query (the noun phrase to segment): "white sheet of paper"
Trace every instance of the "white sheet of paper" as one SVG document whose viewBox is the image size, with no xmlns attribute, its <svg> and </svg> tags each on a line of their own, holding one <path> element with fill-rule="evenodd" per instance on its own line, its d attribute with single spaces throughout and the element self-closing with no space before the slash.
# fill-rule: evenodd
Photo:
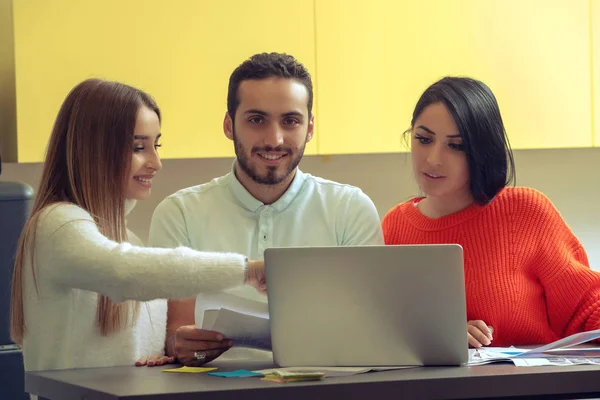
<svg viewBox="0 0 600 400">
<path fill-rule="evenodd" d="M 476 351 L 470 349 L 469 356 L 469 361 L 467 365 L 472 366 L 481 365 L 493 362 L 512 361 L 515 365 L 524 366 L 551 365 L 577 365 L 574 360 L 579 360 L 579 364 L 583 363 L 596 364 L 595 360 L 583 357 L 577 357 L 582 355 L 582 349 L 572 347 L 600 338 L 600 330 L 594 330 L 575 334 L 548 344 L 531 349 L 527 349 L 512 347 L 489 347 L 481 348 Z M 516 360 L 527 359 L 531 361 L 516 361 Z M 600 355 L 600 348 L 597 348 L 599 357 Z M 589 356 L 590 350 L 584 355 Z"/>
<path fill-rule="evenodd" d="M 574 334 L 546 345 L 530 350 L 522 355 L 529 354 L 538 354 L 550 350 L 562 348 L 566 348 L 574 346 L 594 340 L 600 338 L 600 329 Z"/>
<path fill-rule="evenodd" d="M 197 328 L 202 328 L 203 324 L 204 314 L 206 310 L 218 310 L 224 308 L 241 313 L 256 316 L 262 318 L 268 318 L 269 314 L 268 309 L 268 303 L 243 298 L 226 292 L 217 292 L 219 293 L 197 295 L 196 299 L 195 310 L 195 323 Z"/>
<path fill-rule="evenodd" d="M 325 377 L 337 377 L 348 376 L 365 373 L 373 371 L 373 372 L 391 370 L 411 368 L 418 368 L 414 366 L 402 366 L 398 367 L 293 367 L 277 368 L 252 371 L 266 375 L 270 374 L 276 371 L 303 372 L 321 372 L 325 373 Z"/>
<path fill-rule="evenodd" d="M 548 359 L 542 358 L 513 358 L 511 361 L 517 366 L 525 367 L 530 366 L 545 366 L 552 365 L 552 364 Z"/>
<path fill-rule="evenodd" d="M 204 313 L 204 317 L 202 323 L 202 329 L 209 330 L 213 330 L 213 327 L 216 320 L 219 314 L 220 310 L 206 310 Z"/>
<path fill-rule="evenodd" d="M 516 366 L 561 366 L 584 365 L 600 365 L 600 358 L 589 358 L 567 357 L 534 358 L 518 358 L 518 357 L 511 360 Z"/>
<path fill-rule="evenodd" d="M 570 357 L 600 357 L 600 346 L 595 347 L 572 347 L 568 348 L 552 349 L 544 351 L 544 354 L 548 357 L 560 357 L 564 355 L 568 355 Z"/>
<path fill-rule="evenodd" d="M 269 319 L 242 313 L 223 308 L 219 310 L 209 310 L 205 313 L 217 313 L 213 324 L 209 325 L 214 315 L 208 315 L 204 317 L 204 322 L 202 329 L 212 330 L 223 334 L 225 338 L 233 340 L 233 347 L 243 347 L 271 351 L 271 337 L 270 332 Z"/>
</svg>

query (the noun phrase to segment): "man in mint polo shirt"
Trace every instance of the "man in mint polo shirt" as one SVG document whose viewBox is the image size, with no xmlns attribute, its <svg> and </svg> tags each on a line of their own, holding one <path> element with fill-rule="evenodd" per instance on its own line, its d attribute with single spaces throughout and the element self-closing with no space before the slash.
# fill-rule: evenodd
<svg viewBox="0 0 600 400">
<path fill-rule="evenodd" d="M 264 250 L 270 247 L 315 246 L 382 245 L 383 240 L 378 213 L 372 201 L 359 188 L 313 176 L 298 169 L 306 144 L 313 138 L 314 118 L 311 112 L 313 99 L 312 81 L 309 73 L 304 66 L 290 55 L 275 53 L 263 53 L 252 56 L 235 69 L 229 80 L 227 108 L 223 125 L 225 135 L 234 143 L 236 159 L 230 172 L 207 183 L 181 190 L 163 200 L 154 212 L 151 225 L 149 245 L 160 247 L 174 247 L 182 245 L 205 251 L 239 252 L 251 259 L 263 259 Z M 169 300 L 166 354 L 176 356 L 182 364 L 197 366 L 214 359 L 230 348 L 230 342 L 217 333 L 196 329 L 194 325 L 195 299 Z M 252 290 L 240 289 L 233 294 L 266 302 L 265 297 Z"/>
</svg>

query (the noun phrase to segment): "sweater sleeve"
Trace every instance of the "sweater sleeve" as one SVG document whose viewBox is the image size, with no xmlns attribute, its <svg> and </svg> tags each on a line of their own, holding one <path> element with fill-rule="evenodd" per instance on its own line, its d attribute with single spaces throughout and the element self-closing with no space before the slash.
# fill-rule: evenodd
<svg viewBox="0 0 600 400">
<path fill-rule="evenodd" d="M 182 298 L 194 296 L 202 292 L 213 292 L 243 286 L 245 257 L 240 254 L 199 252 L 185 247 L 170 249 L 138 247 L 128 243 L 119 243 L 108 239 L 101 233 L 89 213 L 75 205 L 61 204 L 42 211 L 38 221 L 35 248 L 35 268 L 38 282 L 51 283 L 56 287 L 65 289 L 76 288 L 101 293 L 118 302 L 129 300 L 145 301 L 160 298 Z"/>
<path fill-rule="evenodd" d="M 537 236 L 537 249 L 533 263 L 535 274 L 543 287 L 546 299 L 550 327 L 560 338 L 576 333 L 600 328 L 600 272 L 591 270 L 585 250 L 549 199 L 537 191 L 532 191 L 531 199 L 528 203 L 529 222 L 528 227 L 536 229 L 531 234 Z"/>
</svg>

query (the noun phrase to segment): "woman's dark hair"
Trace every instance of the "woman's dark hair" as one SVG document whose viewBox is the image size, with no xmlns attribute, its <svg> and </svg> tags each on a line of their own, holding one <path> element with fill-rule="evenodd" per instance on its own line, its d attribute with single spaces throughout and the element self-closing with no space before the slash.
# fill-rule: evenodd
<svg viewBox="0 0 600 400">
<path fill-rule="evenodd" d="M 435 103 L 440 103 L 444 104 L 452 116 L 462 138 L 469 168 L 470 182 L 470 190 L 476 203 L 482 205 L 489 203 L 506 185 L 515 183 L 515 170 L 512 152 L 495 96 L 487 85 L 477 80 L 465 77 L 444 77 L 427 88 L 418 101 L 412 115 L 411 126 L 411 131 L 417 119 L 426 107 Z"/>
</svg>

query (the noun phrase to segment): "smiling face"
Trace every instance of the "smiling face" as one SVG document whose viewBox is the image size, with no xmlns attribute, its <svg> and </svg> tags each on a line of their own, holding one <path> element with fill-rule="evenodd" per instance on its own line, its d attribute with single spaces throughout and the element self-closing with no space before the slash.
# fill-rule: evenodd
<svg viewBox="0 0 600 400">
<path fill-rule="evenodd" d="M 238 91 L 239 105 L 235 113 L 235 121 L 227 114 L 225 118 L 224 127 L 226 136 L 233 141 L 239 168 L 236 172 L 241 182 L 246 185 L 249 181 L 261 185 L 289 185 L 302 158 L 306 144 L 312 139 L 314 122 L 313 117 L 309 117 L 308 104 L 308 90 L 303 84 L 293 79 L 273 77 L 260 80 L 246 80 L 241 83 Z"/>
<path fill-rule="evenodd" d="M 142 105 L 138 111 L 134 133 L 132 158 L 128 180 L 125 195 L 127 199 L 143 200 L 149 197 L 152 185 L 152 178 L 162 167 L 161 161 L 157 151 L 160 146 L 158 142 L 161 136 L 160 129 L 160 122 L 158 116 L 155 112 Z"/>
<path fill-rule="evenodd" d="M 463 148 L 463 142 L 455 122 L 445 105 L 438 102 L 425 107 L 422 112 L 415 121 L 411 134 L 411 152 L 413 168 L 417 182 L 427 197 L 452 200 L 466 195 L 470 197 L 469 176 L 469 170 L 466 155 Z"/>
</svg>

